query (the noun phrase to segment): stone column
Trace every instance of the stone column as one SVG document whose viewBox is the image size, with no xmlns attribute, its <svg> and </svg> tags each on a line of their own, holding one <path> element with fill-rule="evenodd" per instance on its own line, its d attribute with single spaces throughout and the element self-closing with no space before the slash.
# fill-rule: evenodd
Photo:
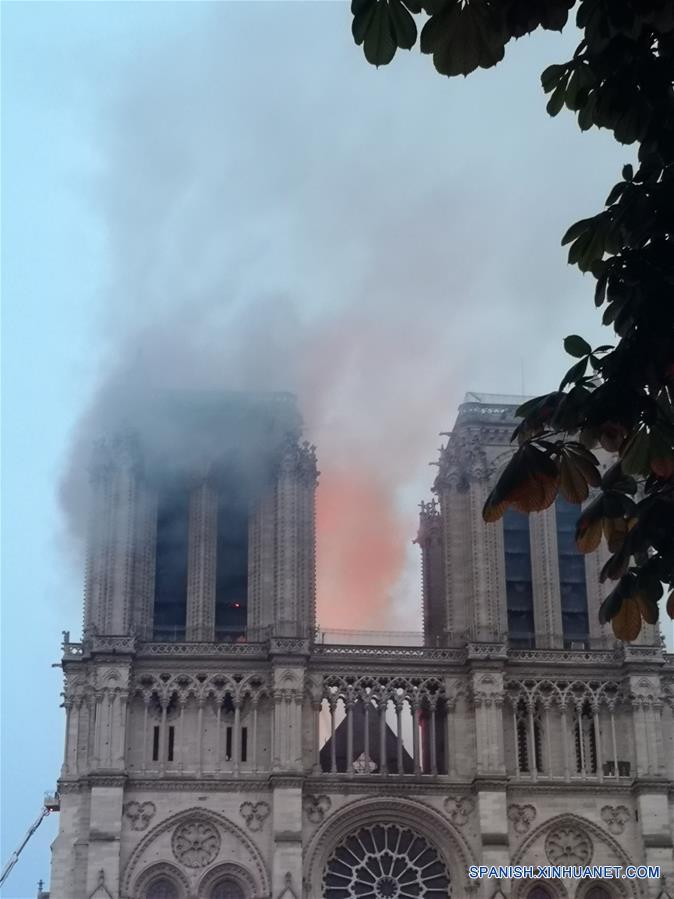
<svg viewBox="0 0 674 899">
<path fill-rule="evenodd" d="M 151 640 L 153 632 L 153 621 L 155 589 L 156 550 L 157 528 L 157 494 L 146 485 L 141 485 L 138 494 L 134 572 L 133 628 L 137 636 L 142 640 Z"/>
<path fill-rule="evenodd" d="M 313 636 L 316 625 L 316 535 L 315 496 L 318 474 L 314 447 L 306 443 L 301 447 L 298 471 L 299 484 L 298 489 L 298 603 L 301 620 L 304 624 L 304 636 Z"/>
<path fill-rule="evenodd" d="M 188 565 L 187 590 L 186 635 L 187 641 L 214 641 L 215 635 L 216 564 L 217 560 L 217 516 L 218 512 L 217 491 L 211 479 L 205 479 L 191 493 L 189 507 Z"/>
<path fill-rule="evenodd" d="M 101 443 L 97 449 L 91 471 L 91 492 L 85 596 L 85 635 L 97 634 L 122 635 L 130 633 L 133 617 L 133 585 L 136 550 L 137 500 L 140 463 L 140 455 L 136 441 L 131 435 L 125 434 L 117 437 L 109 443 Z"/>
<path fill-rule="evenodd" d="M 276 635 L 306 637 L 313 635 L 315 624 L 315 540 L 313 512 L 314 493 L 317 476 L 314 448 L 307 444 L 299 445 L 292 439 L 286 446 L 280 464 L 276 492 L 276 555 L 274 621 L 274 631 Z"/>
<path fill-rule="evenodd" d="M 534 620 L 536 648 L 563 648 L 563 633 L 560 591 L 555 509 L 554 504 L 542 512 L 529 515 L 533 601 L 534 601 Z"/>
<path fill-rule="evenodd" d="M 446 617 L 444 549 L 442 527 L 442 517 L 437 503 L 434 499 L 431 503 L 421 503 L 419 528 L 415 542 L 420 547 L 422 555 L 422 589 L 425 645 L 443 645 L 448 629 Z"/>
<path fill-rule="evenodd" d="M 86 729 L 87 727 L 86 740 L 86 749 L 84 761 L 85 769 L 89 770 L 93 768 L 97 765 L 96 750 L 96 742 L 95 719 L 98 706 L 98 699 L 94 690 L 90 687 L 85 696 L 85 701 L 87 710 Z"/>
<path fill-rule="evenodd" d="M 87 533 L 87 551 L 85 585 L 84 636 L 104 631 L 110 586 L 110 562 L 109 557 L 111 522 L 110 501 L 112 474 L 112 460 L 107 446 L 101 443 L 96 450 L 90 474 L 89 509 Z"/>
<path fill-rule="evenodd" d="M 248 578 L 248 610 L 247 627 L 248 639 L 252 641 L 260 641 L 268 638 L 274 622 L 275 580 L 276 487 L 271 486 L 266 488 L 257 501 L 251 513 L 249 529 Z"/>
<path fill-rule="evenodd" d="M 439 490 L 444 548 L 445 595 L 446 609 L 445 618 L 450 638 L 457 640 L 465 638 L 470 624 L 466 597 L 473 596 L 473 570 L 471 565 L 467 563 L 471 556 L 470 506 L 468 492 L 459 490 L 456 477 L 449 477 L 436 480 Z"/>
<path fill-rule="evenodd" d="M 64 755 L 64 761 L 62 767 L 62 775 L 67 775 L 72 773 L 73 767 L 72 761 L 74 718 L 77 712 L 73 698 L 66 697 L 63 704 L 66 713 L 65 728 Z"/>
<path fill-rule="evenodd" d="M 495 528 L 490 528 L 488 532 L 481 516 L 484 503 L 489 491 L 486 481 L 481 477 L 472 476 L 469 490 L 470 502 L 470 538 L 472 548 L 471 561 L 473 572 L 474 593 L 472 598 L 473 626 L 472 639 L 479 641 L 488 641 L 497 639 L 497 617 L 496 609 L 497 601 L 494 589 L 494 575 L 497 564 L 495 554 L 494 534 Z"/>
<path fill-rule="evenodd" d="M 448 606 L 447 615 L 448 627 L 455 637 L 487 642 L 502 640 L 507 628 L 507 609 L 505 593 L 505 566 L 502 528 L 485 524 L 482 518 L 482 508 L 492 485 L 494 462 L 487 459 L 484 440 L 478 429 L 454 429 L 446 447 L 441 449 L 439 472 L 433 487 L 440 497 L 443 522 L 443 533 L 445 545 L 444 562 L 447 586 L 446 590 Z M 466 597 L 471 597 L 472 603 L 466 603 Z"/>
</svg>

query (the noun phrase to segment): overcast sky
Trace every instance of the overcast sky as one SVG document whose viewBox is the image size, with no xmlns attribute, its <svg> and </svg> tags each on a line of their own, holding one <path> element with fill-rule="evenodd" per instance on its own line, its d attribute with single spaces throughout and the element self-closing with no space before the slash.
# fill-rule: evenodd
<svg viewBox="0 0 674 899">
<path fill-rule="evenodd" d="M 405 53 L 388 69 L 371 69 L 351 41 L 348 5 L 339 3 L 53 3 L 2 3 L 2 98 L 3 490 L 2 494 L 3 862 L 40 808 L 42 791 L 54 787 L 62 757 L 63 727 L 57 661 L 62 628 L 78 637 L 81 623 L 80 508 L 86 456 L 97 431 L 119 417 L 124 398 L 148 386 L 295 390 L 319 455 L 319 614 L 324 625 L 415 627 L 418 620 L 418 561 L 412 546 L 418 500 L 428 497 L 441 431 L 448 429 L 465 390 L 531 394 L 554 387 L 566 365 L 560 339 L 572 331 L 603 343 L 589 278 L 568 267 L 558 241 L 568 224 L 597 210 L 631 154 L 604 134 L 579 134 L 570 113 L 549 120 L 538 78 L 544 66 L 569 57 L 574 35 L 541 35 L 512 44 L 498 69 L 449 82 L 435 75 L 429 58 Z M 49 821 L 30 845 L 2 895 L 16 899 L 35 896 L 37 879 L 49 877 L 49 844 L 57 823 Z"/>
</svg>

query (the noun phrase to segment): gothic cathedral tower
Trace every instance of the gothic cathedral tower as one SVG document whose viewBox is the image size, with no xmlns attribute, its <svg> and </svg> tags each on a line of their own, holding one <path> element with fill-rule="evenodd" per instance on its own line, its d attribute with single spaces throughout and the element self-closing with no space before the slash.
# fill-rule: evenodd
<svg viewBox="0 0 674 899">
<path fill-rule="evenodd" d="M 114 896 L 174 897 L 172 881 L 161 874 L 166 865 L 145 866 L 167 839 L 167 855 L 182 866 L 180 882 L 188 897 L 194 895 L 193 875 L 216 859 L 227 859 L 208 873 L 217 897 L 264 896 L 298 867 L 301 854 L 298 833 L 303 745 L 304 662 L 315 627 L 315 544 L 314 499 L 317 477 L 314 449 L 300 440 L 301 420 L 289 395 L 208 397 L 190 395 L 159 397 L 150 423 L 97 445 L 92 466 L 83 642 L 65 645 L 66 748 L 60 784 L 61 828 L 53 848 L 52 899 Z M 270 870 L 251 838 L 271 814 L 280 840 L 275 870 Z M 180 824 L 147 853 L 139 837 L 167 818 Z M 235 808 L 221 807 L 233 794 L 212 793 L 213 783 L 223 790 L 236 783 Z M 227 815 L 228 831 L 217 826 Z"/>
</svg>

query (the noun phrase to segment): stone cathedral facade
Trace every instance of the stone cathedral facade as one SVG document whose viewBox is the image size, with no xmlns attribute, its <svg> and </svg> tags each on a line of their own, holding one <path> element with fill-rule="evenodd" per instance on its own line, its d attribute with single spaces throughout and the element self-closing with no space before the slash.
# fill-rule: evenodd
<svg viewBox="0 0 674 899">
<path fill-rule="evenodd" d="M 316 627 L 314 502 L 318 476 L 314 448 L 303 442 L 294 400 L 286 395 L 228 397 L 158 420 L 99 444 L 93 460 L 82 642 L 63 641 L 65 752 L 59 784 L 60 830 L 53 847 L 50 899 L 528 899 L 619 899 L 674 896 L 674 663 L 653 627 L 635 645 L 618 646 L 597 622 L 602 556 L 581 557 L 572 545 L 575 510 L 560 502 L 531 518 L 509 513 L 501 524 L 483 525 L 480 511 L 496 472 L 509 456 L 515 399 L 468 394 L 440 455 L 432 502 L 422 503 L 417 541 L 422 557 L 422 595 L 409 599 L 423 609 L 423 639 L 388 646 L 375 636 L 339 643 L 322 640 Z M 660 865 L 661 880 L 470 880 L 467 867 L 474 865 Z"/>
</svg>

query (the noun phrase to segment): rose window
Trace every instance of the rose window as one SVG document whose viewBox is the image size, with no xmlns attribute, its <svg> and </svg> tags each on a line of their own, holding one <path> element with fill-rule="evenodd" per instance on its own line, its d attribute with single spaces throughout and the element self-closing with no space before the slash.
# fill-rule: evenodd
<svg viewBox="0 0 674 899">
<path fill-rule="evenodd" d="M 588 836 L 578 828 L 572 827 L 557 827 L 548 834 L 545 843 L 545 851 L 550 862 L 554 864 L 571 865 L 584 865 L 590 862 L 592 855 L 592 845 Z"/>
<path fill-rule="evenodd" d="M 173 834 L 172 846 L 175 857 L 185 866 L 195 868 L 204 867 L 214 860 L 220 850 L 220 837 L 215 828 L 209 822 L 196 820 L 186 822 L 178 827 Z"/>
<path fill-rule="evenodd" d="M 406 828 L 391 824 L 363 827 L 343 840 L 334 851 L 327 864 L 323 880 L 323 899 L 447 899 L 451 894 L 449 873 L 438 853 L 425 839 Z"/>
</svg>

